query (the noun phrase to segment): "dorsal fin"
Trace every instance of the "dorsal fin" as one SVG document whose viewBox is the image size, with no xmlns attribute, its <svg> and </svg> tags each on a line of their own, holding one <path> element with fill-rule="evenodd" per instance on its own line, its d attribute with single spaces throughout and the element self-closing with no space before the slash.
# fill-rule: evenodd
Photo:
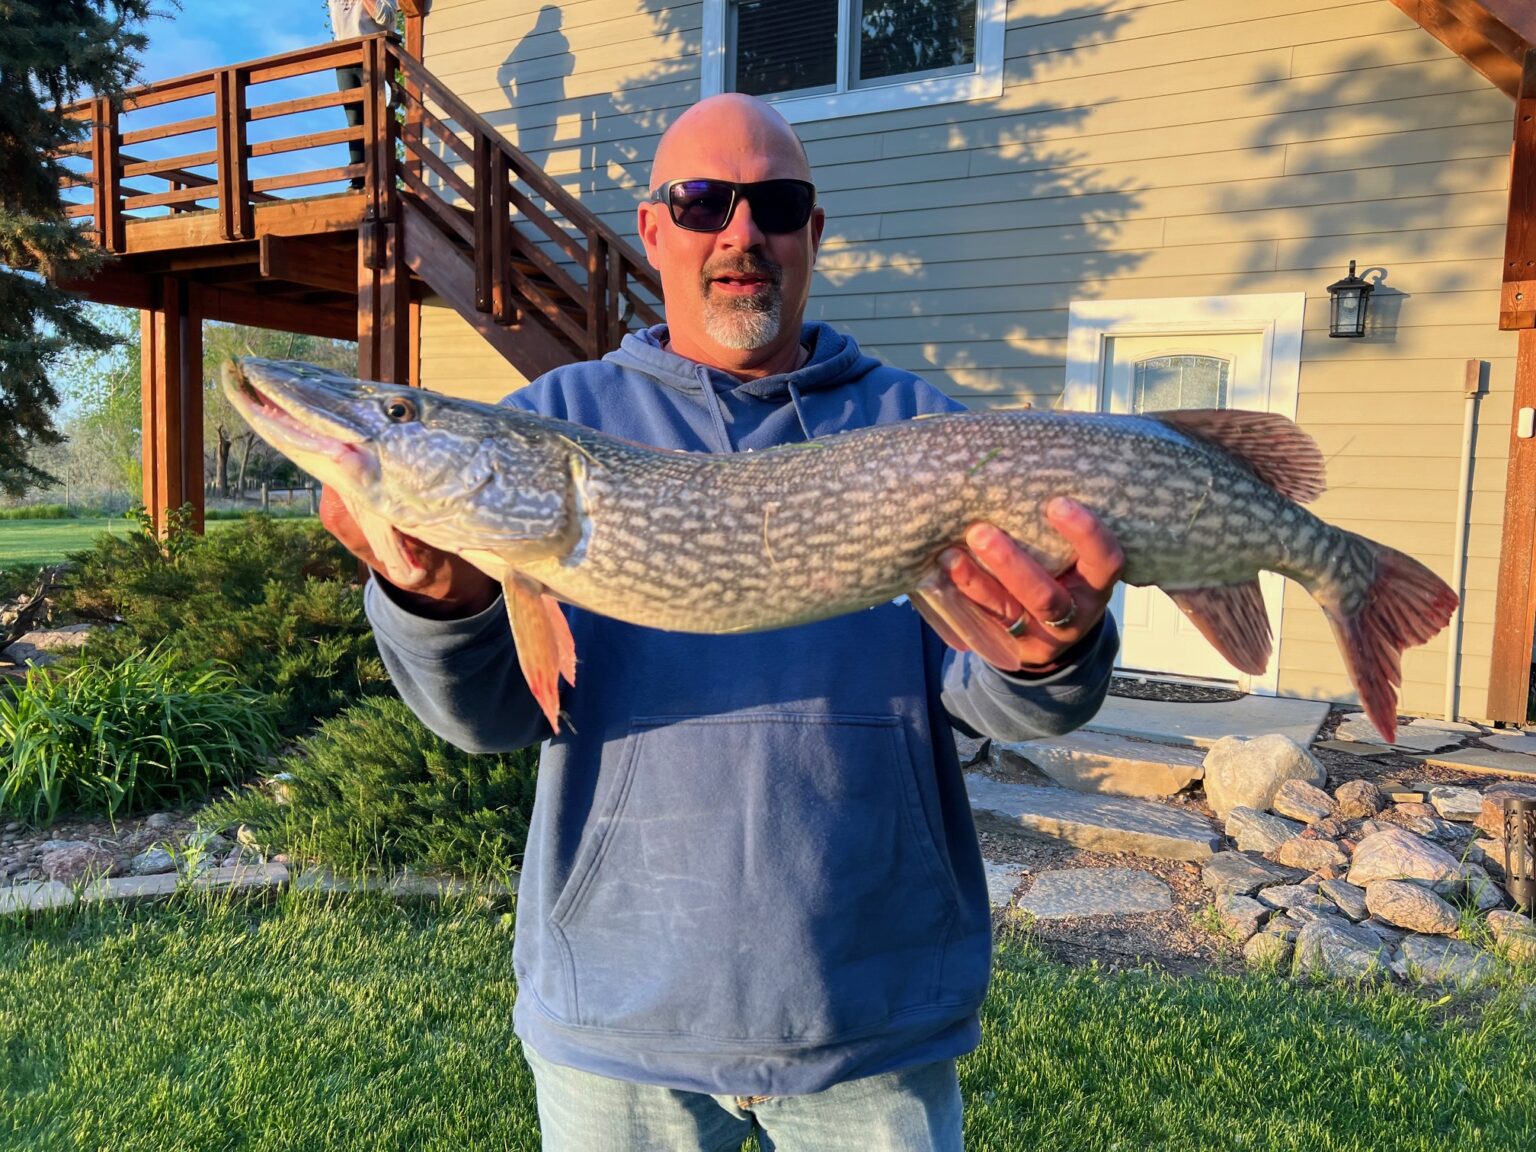
<svg viewBox="0 0 1536 1152">
<path fill-rule="evenodd" d="M 1144 414 L 1180 432 L 1227 452 L 1281 494 L 1304 504 L 1317 498 L 1326 490 L 1325 461 L 1315 442 L 1293 422 L 1282 415 L 1235 409 L 1187 409 Z"/>
</svg>

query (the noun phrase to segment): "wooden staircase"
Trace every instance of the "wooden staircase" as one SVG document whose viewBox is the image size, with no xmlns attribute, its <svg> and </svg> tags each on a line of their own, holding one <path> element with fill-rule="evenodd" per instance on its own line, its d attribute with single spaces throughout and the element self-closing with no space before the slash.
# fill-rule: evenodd
<svg viewBox="0 0 1536 1152">
<path fill-rule="evenodd" d="M 115 257 L 97 276 L 63 286 L 96 302 L 139 308 L 143 314 L 145 502 L 161 524 L 166 508 L 202 503 L 201 320 L 218 320 L 358 341 L 360 377 L 416 384 L 420 301 L 435 296 L 451 306 L 527 379 L 562 364 L 601 357 L 633 327 L 661 322 L 661 282 L 640 254 L 462 101 L 391 37 L 381 35 L 322 45 L 164 81 L 129 92 L 119 107 L 99 98 L 71 105 L 65 112 L 82 123 L 82 138 L 59 155 L 66 214 Z M 335 69 L 360 68 L 362 85 L 335 92 Z M 362 163 L 337 163 L 337 147 L 362 144 Z M 362 124 L 337 128 L 343 106 L 361 107 Z"/>
</svg>

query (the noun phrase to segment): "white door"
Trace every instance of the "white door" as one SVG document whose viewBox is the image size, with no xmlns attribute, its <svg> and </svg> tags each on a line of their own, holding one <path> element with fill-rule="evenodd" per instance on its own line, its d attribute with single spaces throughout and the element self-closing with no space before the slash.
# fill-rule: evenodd
<svg viewBox="0 0 1536 1152">
<path fill-rule="evenodd" d="M 1266 411 L 1268 392 L 1264 371 L 1264 332 L 1107 336 L 1103 356 L 1103 407 L 1107 412 L 1140 414 L 1175 409 L 1232 407 Z M 1136 588 L 1120 585 L 1111 608 L 1121 628 L 1122 642 L 1119 664 L 1121 668 L 1233 682 L 1243 675 L 1215 651 L 1166 594 L 1154 588 Z M 1266 602 L 1279 592 L 1263 580 Z"/>
</svg>

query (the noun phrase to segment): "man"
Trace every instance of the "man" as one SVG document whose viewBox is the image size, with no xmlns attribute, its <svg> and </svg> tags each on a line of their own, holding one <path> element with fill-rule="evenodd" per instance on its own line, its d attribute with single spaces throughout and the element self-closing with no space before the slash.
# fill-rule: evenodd
<svg viewBox="0 0 1536 1152">
<path fill-rule="evenodd" d="M 343 40 L 396 30 L 396 0 L 327 0 L 334 39 Z M 364 79 L 363 67 L 356 65 L 336 69 L 338 91 L 348 91 L 361 87 Z M 360 128 L 364 122 L 363 104 L 354 102 L 343 105 L 345 118 L 349 128 Z M 365 143 L 361 139 L 348 141 L 350 165 L 355 168 L 366 163 Z M 365 177 L 357 175 L 350 178 L 349 187 L 355 191 L 365 188 Z"/>
<path fill-rule="evenodd" d="M 1053 579 L 994 527 L 977 524 L 942 560 L 955 587 L 1009 634 L 1023 668 L 1008 674 L 946 647 L 902 601 L 795 629 L 707 638 L 634 627 L 572 607 L 566 610 L 582 665 L 560 702 L 570 721 L 546 746 L 518 901 L 516 1029 L 535 1074 L 546 1150 L 734 1149 L 756 1128 L 766 1149 L 959 1149 L 961 1121 L 954 1059 L 975 1046 L 990 963 L 990 918 L 984 873 L 949 726 L 1012 740 L 1069 730 L 1094 714 L 1107 687 L 1116 638 L 1103 613 L 1122 560 L 1117 545 L 1086 509 L 1058 500 L 1049 517 L 1077 550 L 1077 565 Z M 850 337 L 802 320 L 823 223 L 802 146 L 776 111 L 747 96 L 709 98 L 681 116 L 658 145 L 649 199 L 639 207 L 639 234 L 665 285 L 668 324 L 631 336 L 605 360 L 550 372 L 506 402 L 663 447 L 736 452 L 959 407 L 920 379 L 864 357 Z M 367 601 L 383 655 L 402 694 L 433 729 L 468 749 L 513 748 L 551 735 L 520 675 L 495 584 L 458 558 L 423 550 L 426 577 L 411 591 L 374 580 Z M 369 560 L 361 535 L 329 496 L 322 512 L 338 536 Z"/>
</svg>

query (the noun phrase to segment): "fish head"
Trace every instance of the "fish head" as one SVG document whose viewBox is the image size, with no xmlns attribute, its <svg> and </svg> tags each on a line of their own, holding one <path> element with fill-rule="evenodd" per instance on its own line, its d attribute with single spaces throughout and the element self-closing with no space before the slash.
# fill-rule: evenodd
<svg viewBox="0 0 1536 1152">
<path fill-rule="evenodd" d="M 569 442 L 537 417 L 515 410 L 405 386 L 357 380 L 304 363 L 249 358 L 223 366 L 223 386 L 234 407 L 258 434 L 324 485 L 335 487 L 355 514 L 360 508 L 406 534 L 449 552 L 495 552 L 508 562 L 561 552 L 581 531 L 571 520 L 569 497 L 573 467 Z"/>
</svg>

